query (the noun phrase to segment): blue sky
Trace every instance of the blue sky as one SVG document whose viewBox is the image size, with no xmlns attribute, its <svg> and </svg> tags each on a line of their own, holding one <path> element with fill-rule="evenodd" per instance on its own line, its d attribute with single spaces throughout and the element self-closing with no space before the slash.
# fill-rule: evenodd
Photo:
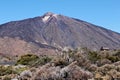
<svg viewBox="0 0 120 80">
<path fill-rule="evenodd" d="M 37 17 L 35 16 L 40 16 L 47 12 L 51 12 L 59 14 L 61 14 L 72 17 L 80 19 L 85 21 L 90 22 L 97 25 L 102 26 L 104 27 L 120 33 L 120 0 L 0 0 L 0 24 L 2 24 L 11 21 L 20 20 L 28 18 Z"/>
</svg>

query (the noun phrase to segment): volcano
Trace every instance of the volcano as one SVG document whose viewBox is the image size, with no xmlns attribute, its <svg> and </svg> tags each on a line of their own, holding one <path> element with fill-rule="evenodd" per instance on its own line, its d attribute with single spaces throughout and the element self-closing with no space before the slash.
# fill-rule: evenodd
<svg viewBox="0 0 120 80">
<path fill-rule="evenodd" d="M 0 25 L 0 53 L 14 55 L 29 53 L 44 54 L 56 54 L 56 49 L 61 49 L 61 50 L 67 47 L 74 49 L 81 47 L 86 47 L 90 49 L 94 49 L 98 50 L 99 48 L 103 46 L 108 47 L 111 49 L 116 49 L 120 48 L 120 34 L 116 32 L 104 28 L 100 26 L 95 25 L 88 22 L 73 18 L 65 16 L 60 14 L 56 14 L 49 12 L 41 16 L 40 16 L 33 18 L 26 19 L 18 21 L 14 21 L 10 22 Z"/>
</svg>

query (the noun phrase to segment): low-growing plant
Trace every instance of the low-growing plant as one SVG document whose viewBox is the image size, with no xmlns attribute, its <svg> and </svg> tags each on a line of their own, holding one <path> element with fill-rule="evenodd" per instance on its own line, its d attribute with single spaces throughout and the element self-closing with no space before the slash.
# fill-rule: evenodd
<svg viewBox="0 0 120 80">
<path fill-rule="evenodd" d="M 31 62 L 32 66 L 36 66 L 43 65 L 51 61 L 53 59 L 51 57 L 45 56 L 41 56 L 43 57 L 38 57 L 40 58 L 35 61 L 36 62 Z"/>
<path fill-rule="evenodd" d="M 11 74 L 15 74 L 16 73 L 12 67 L 10 66 L 6 67 L 2 66 L 0 66 L 0 76 L 8 75 Z"/>
<path fill-rule="evenodd" d="M 57 66 L 63 67 L 68 65 L 69 64 L 67 60 L 63 58 L 59 57 L 56 58 L 52 60 L 54 61 L 52 61 L 56 67 Z"/>
<path fill-rule="evenodd" d="M 2 79 L 5 80 L 11 80 L 11 78 L 6 76 Z"/>
<path fill-rule="evenodd" d="M 30 69 L 27 67 L 22 67 L 14 69 L 17 75 L 18 74 L 19 74 L 24 71 Z"/>
<path fill-rule="evenodd" d="M 21 57 L 17 62 L 16 64 L 29 65 L 31 65 L 31 62 L 34 62 L 38 59 L 40 58 L 36 55 L 32 54 L 28 54 L 21 56 Z"/>
<path fill-rule="evenodd" d="M 111 56 L 107 58 L 112 62 L 115 62 L 120 61 L 120 58 L 117 56 Z"/>
<path fill-rule="evenodd" d="M 101 58 L 96 51 L 89 51 L 88 55 L 88 59 L 94 63 L 98 60 L 101 59 Z"/>
<path fill-rule="evenodd" d="M 120 57 L 120 50 L 119 50 L 113 55 L 116 56 Z"/>
</svg>

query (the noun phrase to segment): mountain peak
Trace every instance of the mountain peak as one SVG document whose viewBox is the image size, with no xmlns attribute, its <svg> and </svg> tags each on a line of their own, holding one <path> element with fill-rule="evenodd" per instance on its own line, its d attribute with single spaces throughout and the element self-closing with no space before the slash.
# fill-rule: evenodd
<svg viewBox="0 0 120 80">
<path fill-rule="evenodd" d="M 47 12 L 46 14 L 45 12 L 45 16 L 51 16 L 55 14 L 51 12 Z"/>
<path fill-rule="evenodd" d="M 51 12 L 48 12 L 44 14 L 43 19 L 42 17 L 43 22 L 47 22 L 51 17 L 53 17 L 57 18 L 57 14 L 55 14 Z"/>
</svg>

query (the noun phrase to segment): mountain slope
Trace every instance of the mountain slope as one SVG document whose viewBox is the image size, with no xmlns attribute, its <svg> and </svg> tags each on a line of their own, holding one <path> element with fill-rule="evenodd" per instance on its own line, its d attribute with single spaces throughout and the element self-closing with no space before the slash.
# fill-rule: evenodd
<svg viewBox="0 0 120 80">
<path fill-rule="evenodd" d="M 113 49 L 118 48 L 120 48 L 120 34 L 104 28 L 94 25 L 84 21 L 68 17 L 65 16 L 52 13 L 49 12 L 49 13 L 44 14 L 43 16 L 27 19 L 19 21 L 15 21 L 0 25 L 0 36 L 3 40 L 6 36 L 9 38 L 14 38 L 12 39 L 18 38 L 21 40 L 25 41 L 27 43 L 32 43 L 40 48 L 51 48 L 51 49 L 68 47 L 72 48 L 83 47 L 87 47 L 91 49 L 98 49 L 102 46 L 105 46 Z M 1 53 L 5 53 L 3 52 L 1 51 Z M 17 46 L 21 45 L 19 44 L 20 45 L 15 45 Z M 1 42 L 2 44 L 2 41 Z"/>
</svg>

